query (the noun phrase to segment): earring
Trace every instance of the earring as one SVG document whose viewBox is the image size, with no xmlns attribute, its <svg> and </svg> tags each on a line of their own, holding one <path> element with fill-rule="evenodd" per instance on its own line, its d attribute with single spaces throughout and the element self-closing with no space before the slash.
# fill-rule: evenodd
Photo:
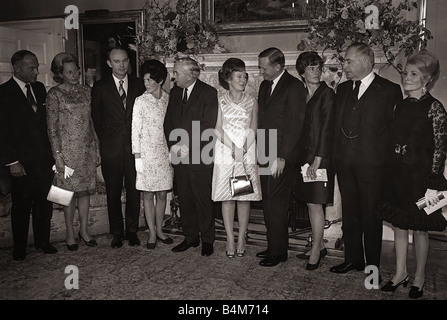
<svg viewBox="0 0 447 320">
<path fill-rule="evenodd" d="M 423 95 L 425 95 L 427 91 L 425 83 L 423 87 L 422 86 L 422 91 Z"/>
</svg>

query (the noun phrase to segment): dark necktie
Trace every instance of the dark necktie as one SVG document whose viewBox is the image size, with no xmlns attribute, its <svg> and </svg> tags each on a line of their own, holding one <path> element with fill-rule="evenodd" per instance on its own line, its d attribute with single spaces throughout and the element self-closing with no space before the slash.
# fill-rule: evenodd
<svg viewBox="0 0 447 320">
<path fill-rule="evenodd" d="M 270 97 L 272 93 L 272 89 L 273 81 L 269 81 L 268 84 L 268 89 L 267 93 L 268 91 L 268 96 L 266 97 Z"/>
<path fill-rule="evenodd" d="M 126 108 L 126 95 L 123 85 L 124 81 L 122 80 L 120 80 L 119 83 L 119 94 L 121 99 L 123 103 L 124 108 Z"/>
<path fill-rule="evenodd" d="M 361 82 L 362 81 L 359 80 L 355 81 L 355 86 L 353 90 L 353 96 L 352 96 L 355 103 L 358 101 L 359 90 L 361 83 Z"/>
<path fill-rule="evenodd" d="M 185 110 L 188 98 L 187 95 L 187 90 L 189 89 L 185 88 L 184 91 L 183 97 L 182 100 L 181 111 L 181 115 L 183 115 L 184 110 Z"/>
<path fill-rule="evenodd" d="M 26 84 L 27 94 L 26 92 L 27 98 L 35 113 L 36 111 L 37 113 L 37 104 L 31 91 L 31 89 L 30 84 Z"/>
</svg>

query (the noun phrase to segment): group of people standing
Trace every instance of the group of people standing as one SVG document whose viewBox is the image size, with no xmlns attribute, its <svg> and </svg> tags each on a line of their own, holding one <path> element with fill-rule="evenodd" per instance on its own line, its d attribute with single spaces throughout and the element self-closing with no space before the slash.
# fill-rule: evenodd
<svg viewBox="0 0 447 320">
<path fill-rule="evenodd" d="M 223 64 L 218 76 L 220 85 L 227 90 L 222 94 L 199 79 L 201 68 L 193 58 L 176 58 L 173 70 L 175 84 L 171 86 L 169 73 L 162 62 L 151 58 L 141 66 L 140 78 L 128 73 L 129 58 L 125 49 L 116 46 L 108 52 L 107 61 L 112 76 L 96 81 L 92 89 L 79 83 L 79 67 L 74 55 L 62 52 L 54 58 L 51 69 L 58 84 L 47 92 L 38 80 L 38 60 L 32 52 L 24 50 L 15 53 L 11 60 L 14 70 L 12 79 L 0 86 L 1 134 L 1 164 L 9 167 L 12 181 L 12 228 L 14 240 L 13 259 L 25 259 L 29 216 L 32 209 L 35 247 L 51 254 L 58 251 L 49 241 L 52 206 L 46 199 L 51 183 L 75 192 L 72 203 L 64 208 L 67 250 L 78 250 L 72 218 L 78 208 L 81 227 L 77 236 L 88 246 L 98 245 L 87 229 L 90 197 L 96 190 L 96 170 L 100 164 L 105 183 L 112 248 L 120 248 L 125 240 L 133 247 L 141 244 L 138 236 L 141 193 L 149 232 L 146 248 L 154 249 L 158 240 L 167 245 L 174 242 L 162 229 L 168 191 L 175 187 L 179 200 L 184 240 L 172 248 L 172 252 L 181 252 L 202 244 L 201 255 L 212 255 L 215 235 L 213 202 L 221 202 L 223 220 L 227 236 L 226 251 L 227 258 L 244 257 L 251 201 L 262 201 L 268 248 L 256 254 L 264 268 L 274 266 L 288 259 L 288 214 L 292 191 L 308 208 L 313 240 L 311 250 L 296 257 L 307 260 L 306 270 L 316 270 L 327 252 L 323 241 L 325 206 L 333 201 L 335 174 L 338 180 L 342 201 L 342 225 L 345 253 L 344 262 L 330 268 L 330 272 L 341 273 L 364 269 L 366 265 L 380 266 L 383 219 L 395 225 L 396 257 L 396 275 L 381 288 L 386 292 L 409 283 L 406 261 L 409 230 L 414 230 L 417 266 L 410 297 L 419 298 L 423 292 L 428 246 L 428 231 L 445 229 L 447 222 L 440 210 L 428 216 L 414 204 L 425 195 L 426 206 L 436 205 L 438 192 L 447 189 L 443 173 L 447 150 L 447 114 L 440 102 L 430 95 L 429 90 L 439 72 L 439 62 L 430 52 L 421 51 L 408 58 L 401 84 L 408 97 L 403 99 L 401 87 L 373 72 L 374 54 L 369 45 L 357 43 L 348 48 L 344 57 L 344 70 L 348 80 L 340 84 L 335 93 L 321 78 L 324 62 L 316 52 L 302 52 L 295 62 L 301 80 L 287 73 L 283 51 L 269 47 L 258 55 L 258 67 L 263 79 L 256 98 L 245 91 L 248 79 L 245 64 L 240 58 L 230 58 Z M 232 176 L 250 176 L 253 189 L 249 194 L 231 196 L 228 179 Z M 261 147 L 265 155 L 276 155 L 270 163 L 258 163 L 258 151 Z M 238 236 L 235 242 L 233 223 L 236 210 L 238 217 Z M 121 200 L 123 185 L 125 190 L 125 210 L 123 219 Z M 257 140 L 256 132 L 264 133 L 263 145 Z M 326 171 L 327 180 L 318 181 L 322 169 Z"/>
</svg>

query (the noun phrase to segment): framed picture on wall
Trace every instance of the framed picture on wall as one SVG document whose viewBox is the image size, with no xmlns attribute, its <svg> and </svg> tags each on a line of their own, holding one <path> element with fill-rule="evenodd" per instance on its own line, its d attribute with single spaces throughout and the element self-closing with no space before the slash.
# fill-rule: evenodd
<svg viewBox="0 0 447 320">
<path fill-rule="evenodd" d="M 80 16 L 80 29 L 78 35 L 78 51 L 79 61 L 82 72 L 82 83 L 92 86 L 95 81 L 100 79 L 111 73 L 111 69 L 107 63 L 107 53 L 112 47 L 119 46 L 124 48 L 128 53 L 130 62 L 129 73 L 135 73 L 138 77 L 138 52 L 130 49 L 130 45 L 134 44 L 135 40 L 135 35 L 144 27 L 144 14 L 143 10 L 109 12 L 106 10 L 96 10 L 91 12 L 87 12 Z"/>
<path fill-rule="evenodd" d="M 226 34 L 264 32 L 282 32 L 304 30 L 308 28 L 308 20 L 316 18 L 320 16 L 325 17 L 327 13 L 326 4 L 320 0 L 220 0 L 201 0 L 201 12 L 202 20 L 214 20 L 217 24 L 219 33 L 224 35 Z"/>
</svg>

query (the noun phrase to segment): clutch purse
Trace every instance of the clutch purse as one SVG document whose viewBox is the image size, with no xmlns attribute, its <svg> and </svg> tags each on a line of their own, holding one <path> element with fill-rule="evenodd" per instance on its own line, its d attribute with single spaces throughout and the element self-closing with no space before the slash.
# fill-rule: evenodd
<svg viewBox="0 0 447 320">
<path fill-rule="evenodd" d="M 252 183 L 250 179 L 250 176 L 246 174 L 246 170 L 243 162 L 245 175 L 235 176 L 234 173 L 234 165 L 233 168 L 232 175 L 229 179 L 230 189 L 230 193 L 232 197 L 234 197 L 249 194 L 254 193 L 254 191 Z"/>
<path fill-rule="evenodd" d="M 419 210 L 420 210 L 424 209 L 427 214 L 428 215 L 429 215 L 435 211 L 447 205 L 447 200 L 446 193 L 442 192 L 438 192 L 438 194 L 437 196 L 439 201 L 436 205 L 429 208 L 426 205 L 425 201 L 425 197 L 420 199 L 416 202 L 416 204 Z"/>
<path fill-rule="evenodd" d="M 54 185 L 52 185 L 47 196 L 47 200 L 51 202 L 59 204 L 65 206 L 69 206 L 72 200 L 74 193 L 73 191 L 66 190 L 61 188 Z"/>
</svg>

